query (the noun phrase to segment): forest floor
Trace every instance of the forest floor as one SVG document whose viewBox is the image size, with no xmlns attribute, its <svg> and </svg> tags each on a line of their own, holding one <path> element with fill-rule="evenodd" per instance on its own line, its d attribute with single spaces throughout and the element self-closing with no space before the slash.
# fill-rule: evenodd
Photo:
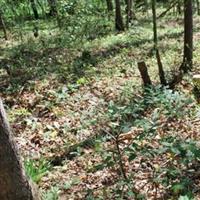
<svg viewBox="0 0 200 200">
<path fill-rule="evenodd" d="M 39 186 L 44 195 L 44 199 L 78 200 L 83 199 L 133 199 L 133 194 L 129 190 L 129 185 L 124 186 L 123 179 L 118 165 L 110 162 L 114 160 L 115 139 L 112 132 L 114 127 L 118 127 L 121 151 L 136 144 L 138 150 L 133 160 L 125 153 L 122 158 L 127 176 L 131 177 L 136 189 L 148 199 L 177 199 L 184 188 L 180 186 L 169 192 L 170 185 L 166 186 L 160 183 L 167 172 L 163 169 L 174 166 L 173 170 L 181 169 L 174 181 L 186 177 L 192 182 L 191 192 L 198 200 L 199 190 L 199 168 L 191 167 L 189 172 L 178 162 L 179 152 L 176 148 L 179 143 L 183 150 L 186 146 L 190 149 L 195 146 L 191 141 L 195 139 L 198 147 L 200 140 L 200 119 L 199 108 L 193 96 L 192 91 L 191 75 L 199 72 L 200 44 L 200 18 L 195 16 L 194 25 L 194 69 L 192 73 L 184 78 L 182 82 L 178 85 L 175 93 L 168 89 L 162 89 L 157 86 L 153 89 L 146 93 L 143 92 L 142 83 L 137 67 L 137 62 L 143 60 L 147 63 L 150 75 L 154 85 L 159 85 L 156 60 L 152 48 L 152 26 L 149 21 L 144 21 L 142 26 L 137 22 L 128 32 L 110 35 L 84 43 L 83 48 L 67 48 L 63 45 L 56 45 L 53 39 L 58 37 L 54 31 L 53 27 L 42 30 L 39 38 L 33 38 L 27 29 L 28 36 L 19 44 L 14 37 L 6 42 L 1 40 L 0 47 L 4 65 L 10 65 L 10 76 L 3 68 L 0 72 L 1 95 L 5 103 L 9 119 L 13 129 L 15 137 L 24 161 L 27 172 Z M 169 17 L 161 20 L 159 24 L 159 47 L 164 68 L 168 79 L 173 71 L 177 71 L 182 61 L 183 37 L 182 19 L 173 19 Z M 193 157 L 184 153 L 184 159 Z M 145 137 L 139 140 L 137 138 L 145 133 Z M 170 145 L 170 149 L 166 150 Z M 192 170 L 196 170 L 194 174 Z"/>
</svg>

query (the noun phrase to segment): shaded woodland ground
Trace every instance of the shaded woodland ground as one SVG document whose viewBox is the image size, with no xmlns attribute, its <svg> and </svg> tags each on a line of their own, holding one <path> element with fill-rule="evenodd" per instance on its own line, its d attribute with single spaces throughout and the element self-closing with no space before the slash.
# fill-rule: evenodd
<svg viewBox="0 0 200 200">
<path fill-rule="evenodd" d="M 81 41 L 68 41 L 68 34 L 58 28 L 54 19 L 23 22 L 20 26 L 16 25 L 9 30 L 10 38 L 6 41 L 1 37 L 0 48 L 1 67 L 0 74 L 0 90 L 17 143 L 28 175 L 38 185 L 45 200 L 94 199 L 200 199 L 199 185 L 200 131 L 200 112 L 198 103 L 194 96 L 193 90 L 192 75 L 199 73 L 200 43 L 200 17 L 194 14 L 194 45 L 193 70 L 186 75 L 173 91 L 160 85 L 155 55 L 153 49 L 151 14 L 145 14 L 138 10 L 137 18 L 128 30 L 117 34 L 111 30 L 97 37 L 95 33 L 89 34 L 91 38 Z M 182 62 L 183 46 L 183 16 L 170 13 L 158 20 L 158 44 L 167 79 L 171 78 L 178 70 Z M 148 67 L 149 73 L 154 86 L 144 89 L 137 65 L 140 60 L 145 60 Z M 39 36 L 34 38 L 32 28 L 35 22 L 39 28 Z M 164 9 L 160 6 L 157 13 L 162 13 Z M 22 32 L 21 39 L 18 32 Z"/>
</svg>

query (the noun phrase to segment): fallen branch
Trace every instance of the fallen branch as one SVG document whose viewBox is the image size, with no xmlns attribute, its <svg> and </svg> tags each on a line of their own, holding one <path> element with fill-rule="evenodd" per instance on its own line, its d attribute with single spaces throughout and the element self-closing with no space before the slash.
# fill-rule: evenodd
<svg viewBox="0 0 200 200">
<path fill-rule="evenodd" d="M 174 3 L 162 13 L 156 18 L 158 19 L 165 16 L 178 2 L 178 1 L 173 2 L 175 3 L 171 2 Z"/>
</svg>

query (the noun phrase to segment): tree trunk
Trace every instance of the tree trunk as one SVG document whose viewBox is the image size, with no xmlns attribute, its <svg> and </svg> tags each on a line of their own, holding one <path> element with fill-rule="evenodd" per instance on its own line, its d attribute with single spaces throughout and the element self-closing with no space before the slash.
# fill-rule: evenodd
<svg viewBox="0 0 200 200">
<path fill-rule="evenodd" d="M 156 57 L 158 65 L 158 69 L 159 73 L 160 83 L 163 85 L 167 85 L 166 78 L 165 80 L 165 75 L 163 67 L 161 60 L 160 55 L 158 48 L 156 50 Z"/>
<path fill-rule="evenodd" d="M 166 83 L 165 74 L 163 68 L 163 67 L 160 56 L 158 48 L 157 30 L 156 11 L 156 0 L 152 0 L 152 6 L 153 22 L 153 26 L 154 42 L 154 49 L 156 53 L 156 57 L 158 66 L 159 75 L 161 84 L 164 85 L 168 84 Z"/>
<path fill-rule="evenodd" d="M 131 0 L 125 0 L 126 8 L 126 27 L 129 28 L 129 23 L 131 23 L 131 21 L 132 21 L 134 17 L 134 13 L 132 9 L 133 7 L 133 1 Z"/>
<path fill-rule="evenodd" d="M 3 17 L 2 11 L 0 9 L 0 25 L 4 33 L 4 36 L 5 40 L 8 40 L 8 37 L 6 28 Z"/>
<path fill-rule="evenodd" d="M 199 0 L 196 0 L 197 12 L 198 15 L 200 15 L 200 7 Z"/>
<path fill-rule="evenodd" d="M 1 160 L 0 165 L 0 199 L 3 200 L 38 200 L 39 198 L 35 192 L 34 188 L 30 183 L 26 176 L 20 160 L 18 152 L 14 142 L 10 127 L 9 126 L 6 116 L 5 110 L 4 110 L 2 101 L 0 99 L 0 156 Z"/>
<path fill-rule="evenodd" d="M 36 5 L 34 0 L 30 0 L 31 6 L 34 16 L 34 17 L 36 20 L 39 19 L 39 16 Z"/>
<path fill-rule="evenodd" d="M 56 16 L 57 15 L 57 11 L 56 0 L 48 0 L 49 8 L 50 6 L 49 16 Z"/>
<path fill-rule="evenodd" d="M 153 32 L 154 36 L 153 34 L 154 44 L 154 49 L 157 49 L 157 26 L 156 11 L 156 0 L 152 0 L 152 8 L 153 22 Z"/>
<path fill-rule="evenodd" d="M 121 11 L 121 9 L 120 0 L 115 0 L 115 26 L 116 30 L 120 31 L 124 31 L 125 30 L 122 16 Z"/>
<path fill-rule="evenodd" d="M 192 4 L 192 0 L 184 0 L 184 51 L 183 62 L 180 68 L 185 73 L 192 70 L 193 50 L 193 17 Z"/>
<path fill-rule="evenodd" d="M 143 61 L 138 63 L 138 68 L 140 72 L 143 82 L 143 83 L 145 87 L 148 86 L 152 85 L 152 83 L 150 79 L 150 76 L 149 76 L 147 67 L 145 62 Z"/>
<path fill-rule="evenodd" d="M 180 16 L 181 14 L 181 2 L 182 1 L 178 0 L 177 5 L 177 11 Z"/>
<path fill-rule="evenodd" d="M 112 12 L 113 10 L 113 4 L 112 0 L 106 0 L 107 8 L 108 12 Z"/>
</svg>

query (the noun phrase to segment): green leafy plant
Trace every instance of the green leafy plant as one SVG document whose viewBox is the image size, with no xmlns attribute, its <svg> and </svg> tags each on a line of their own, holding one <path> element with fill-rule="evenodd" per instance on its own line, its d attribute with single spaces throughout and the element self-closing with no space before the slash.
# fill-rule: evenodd
<svg viewBox="0 0 200 200">
<path fill-rule="evenodd" d="M 25 170 L 27 174 L 34 182 L 38 183 L 41 179 L 41 178 L 47 174 L 51 167 L 50 163 L 46 161 L 43 159 L 38 161 L 38 162 L 34 160 L 28 159 L 27 160 L 26 159 L 24 163 L 25 169 Z"/>
<path fill-rule="evenodd" d="M 46 200 L 58 200 L 59 198 L 59 188 L 55 186 L 56 187 L 51 187 L 48 191 L 43 194 L 43 198 L 41 199 Z"/>
</svg>

